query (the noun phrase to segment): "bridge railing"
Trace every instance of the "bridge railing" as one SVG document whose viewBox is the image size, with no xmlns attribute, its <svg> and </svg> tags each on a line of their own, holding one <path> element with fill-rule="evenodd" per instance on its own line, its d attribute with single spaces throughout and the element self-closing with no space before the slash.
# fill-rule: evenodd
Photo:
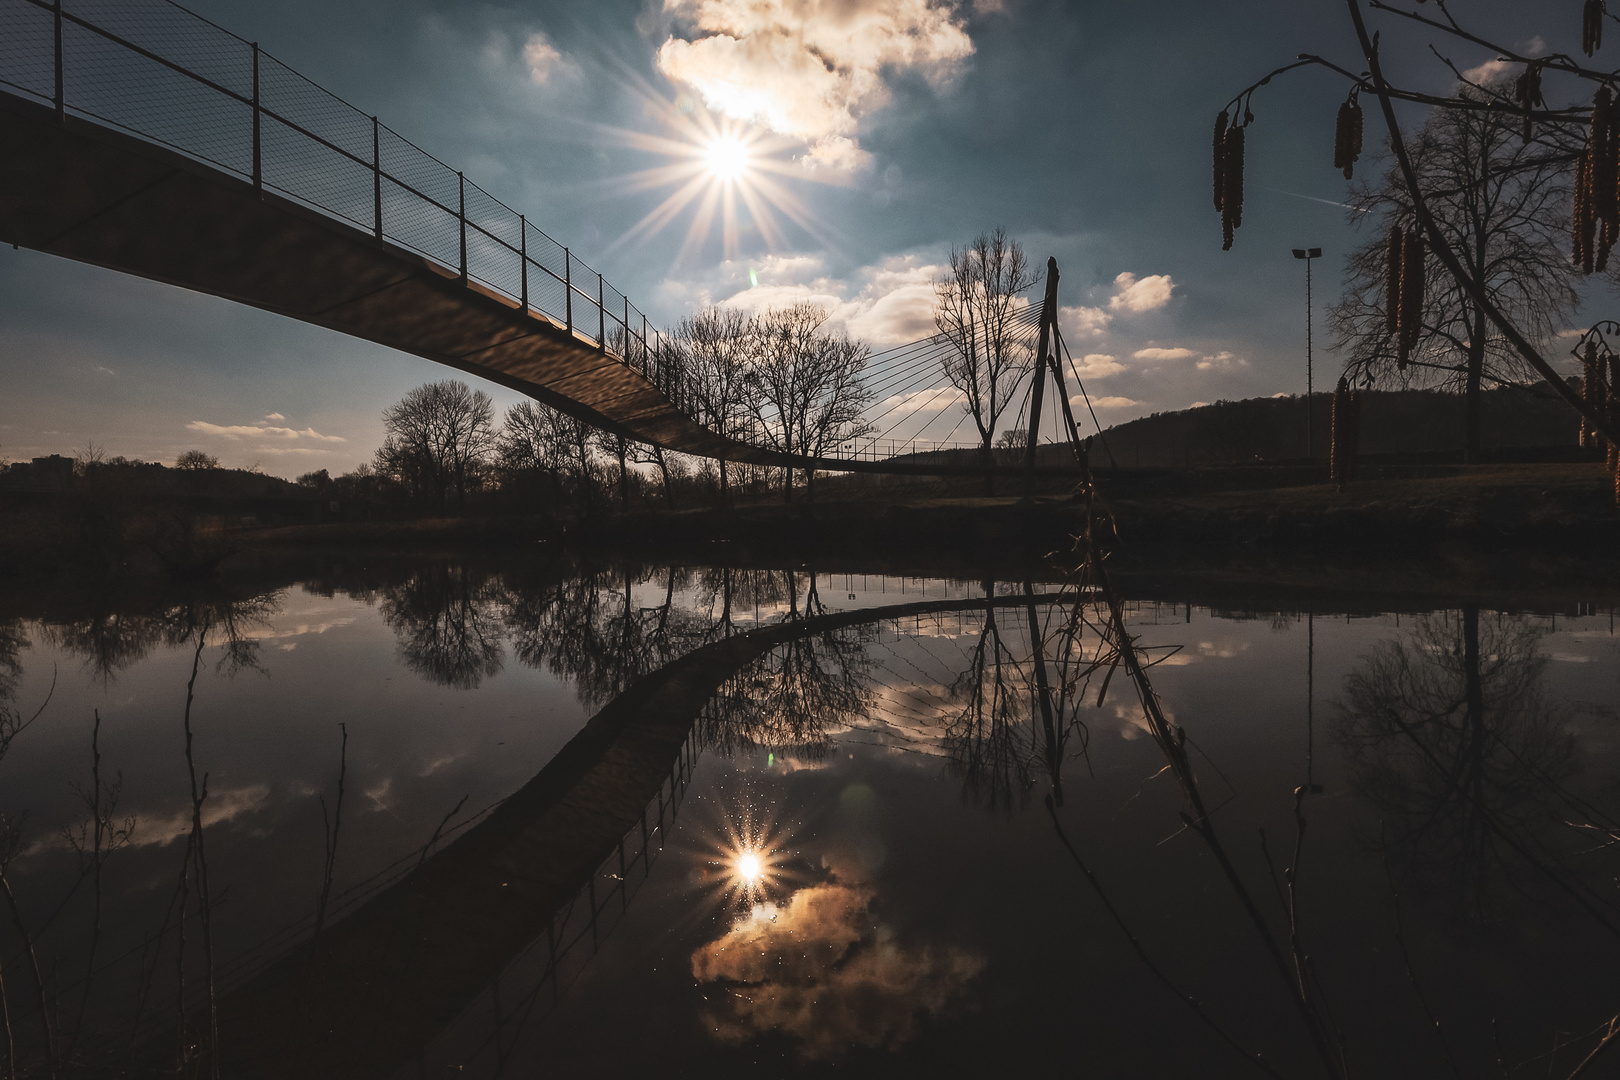
<svg viewBox="0 0 1620 1080">
<path fill-rule="evenodd" d="M 411 252 L 563 329 L 643 375 L 699 426 L 763 447 L 773 446 L 757 423 L 740 425 L 711 406 L 705 389 L 627 297 L 565 246 L 456 170 L 389 127 L 308 79 L 252 43 L 167 0 L 0 0 L 0 88 L 53 107 L 60 118 L 72 114 L 148 140 Z M 918 441 L 869 440 L 844 445 L 828 455 L 850 459 L 923 452 Z"/>
<path fill-rule="evenodd" d="M 553 322 L 672 389 L 680 389 L 678 373 L 662 370 L 660 340 L 625 296 L 565 247 L 460 172 L 249 42 L 168 0 L 0 0 L 0 88 L 119 129 L 173 150 L 411 251 Z"/>
</svg>

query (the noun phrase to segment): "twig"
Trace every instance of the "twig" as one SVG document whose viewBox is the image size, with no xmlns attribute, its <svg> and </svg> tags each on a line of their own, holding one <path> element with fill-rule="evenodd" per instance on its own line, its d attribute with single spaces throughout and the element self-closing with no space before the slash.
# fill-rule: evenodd
<svg viewBox="0 0 1620 1080">
<path fill-rule="evenodd" d="M 48 1076 L 54 1080 L 58 1073 L 55 1040 L 45 988 L 38 961 L 33 938 L 28 932 L 7 873 L 9 865 L 17 850 L 19 823 L 0 816 L 0 869 L 0 889 L 4 894 L 13 925 L 22 939 L 31 970 L 45 1043 Z M 11 1067 L 15 1074 L 15 1058 L 13 1049 Z M 11 1034 L 7 1015 L 8 1039 Z"/>
<path fill-rule="evenodd" d="M 459 812 L 469 796 L 465 793 L 461 799 L 450 812 L 446 814 L 434 831 L 428 842 L 424 847 L 417 868 L 419 869 L 425 862 L 434 847 L 440 839 L 443 829 L 455 815 Z"/>
<path fill-rule="evenodd" d="M 332 819 L 329 823 L 324 795 L 319 798 L 323 819 L 325 850 L 322 888 L 317 908 L 314 937 L 318 938 L 323 929 L 333 880 L 341 822 L 341 812 L 345 793 L 346 771 L 346 747 L 347 739 L 346 724 L 339 723 L 342 738 L 340 749 L 340 767 L 338 779 L 336 804 Z"/>
<path fill-rule="evenodd" d="M 1399 896 L 1389 861 L 1387 844 L 1382 842 L 1383 827 L 1381 823 L 1381 852 L 1390 889 L 1395 923 L 1395 937 L 1402 956 L 1405 973 L 1421 1008 L 1440 1044 L 1452 1075 L 1460 1079 L 1463 1075 L 1455 1060 L 1441 1024 L 1429 1004 L 1416 975 L 1405 938 Z M 1499 1067 L 1502 1060 L 1501 1049 L 1493 1017 L 1492 1027 Z"/>
<path fill-rule="evenodd" d="M 1620 1034 L 1620 1014 L 1608 1021 L 1607 1030 L 1598 1044 L 1577 1066 L 1569 1075 L 1567 1080 L 1576 1080 Z"/>
<path fill-rule="evenodd" d="M 209 1048 L 209 1074 L 216 1080 L 219 1074 L 218 1051 L 218 1024 L 211 922 L 211 909 L 202 817 L 202 809 L 208 794 L 207 786 L 208 776 L 205 771 L 199 785 L 193 755 L 193 730 L 190 722 L 195 686 L 208 628 L 206 620 L 198 630 L 192 671 L 188 686 L 183 722 L 185 737 L 185 754 L 192 797 L 192 835 L 194 839 L 191 850 L 198 889 L 199 908 L 203 932 Z"/>
<path fill-rule="evenodd" d="M 1084 861 L 1068 838 L 1057 815 L 1053 799 L 1049 794 L 1044 801 L 1058 837 L 1142 962 L 1156 978 L 1190 1009 L 1231 1048 L 1268 1075 L 1281 1078 L 1274 1068 L 1260 1053 L 1250 1051 L 1241 1045 L 1204 1011 L 1199 1001 L 1176 986 L 1164 972 L 1154 963 L 1106 894 L 1094 872 Z"/>
</svg>

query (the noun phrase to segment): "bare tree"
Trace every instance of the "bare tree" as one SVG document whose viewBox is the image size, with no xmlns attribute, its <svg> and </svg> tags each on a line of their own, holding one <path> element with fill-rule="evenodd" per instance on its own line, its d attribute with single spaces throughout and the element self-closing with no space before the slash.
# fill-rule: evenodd
<svg viewBox="0 0 1620 1080">
<path fill-rule="evenodd" d="M 176 458 L 174 467 L 179 470 L 198 471 L 220 468 L 220 459 L 199 449 L 191 449 L 183 452 Z"/>
<path fill-rule="evenodd" d="M 377 454 L 379 469 L 405 482 L 419 498 L 433 496 L 440 512 L 446 511 L 449 495 L 454 494 L 458 511 L 465 509 L 466 494 L 495 447 L 494 414 L 490 396 L 456 379 L 418 386 L 383 414 L 387 438 Z"/>
<path fill-rule="evenodd" d="M 681 321 L 667 340 L 666 348 L 671 349 L 690 376 L 704 424 L 723 435 L 733 436 L 746 413 L 747 378 L 754 327 L 753 317 L 741 310 L 711 306 Z M 727 461 L 719 459 L 718 470 L 722 503 L 728 496 Z"/>
<path fill-rule="evenodd" d="M 817 305 L 802 303 L 779 309 L 768 309 L 755 317 L 746 382 L 746 408 L 766 444 L 784 453 L 818 457 L 842 442 L 863 436 L 872 429 L 862 418 L 872 395 L 861 377 L 870 348 L 839 334 L 821 332 L 828 313 Z M 791 503 L 791 474 L 785 486 L 785 500 Z M 807 470 L 807 481 L 813 499 L 813 470 Z"/>
<path fill-rule="evenodd" d="M 594 491 L 593 432 L 591 425 L 539 402 L 523 401 L 509 409 L 496 441 L 495 454 L 497 465 L 508 479 L 547 484 L 567 493 L 581 505 L 588 505 Z"/>
<path fill-rule="evenodd" d="M 1436 112 L 1410 138 L 1409 152 L 1431 214 L 1471 276 L 1539 348 L 1545 348 L 1578 302 L 1576 268 L 1565 251 L 1569 229 L 1569 166 L 1580 150 L 1576 133 L 1549 125 L 1532 142 L 1523 139 L 1521 118 L 1504 110 L 1445 110 Z M 1386 381 L 1460 389 L 1467 395 L 1465 445 L 1468 461 L 1476 460 L 1480 445 L 1480 394 L 1483 380 L 1510 382 L 1539 378 L 1477 304 L 1429 252 L 1420 329 L 1404 360 L 1388 317 L 1391 229 L 1405 233 L 1415 222 L 1411 198 L 1399 172 L 1393 165 L 1374 181 L 1353 184 L 1348 198 L 1355 224 L 1376 225 L 1371 238 L 1349 256 L 1344 297 L 1330 310 L 1330 322 L 1348 355 L 1347 368 L 1353 380 L 1369 385 Z M 1485 101 L 1487 92 L 1463 85 L 1458 93 L 1465 99 Z"/>
<path fill-rule="evenodd" d="M 951 250 L 950 270 L 936 284 L 936 326 L 955 348 L 940 361 L 946 380 L 963 395 L 963 408 L 973 419 L 981 441 L 980 455 L 985 465 L 993 465 L 993 440 L 996 427 L 1019 385 L 1033 368 L 1034 356 L 1029 344 L 1016 333 L 1015 316 L 1018 310 L 1018 294 L 1037 280 L 1021 246 L 999 226 L 993 233 L 982 233 L 964 248 Z M 993 478 L 986 476 L 987 491 L 993 491 Z"/>
</svg>

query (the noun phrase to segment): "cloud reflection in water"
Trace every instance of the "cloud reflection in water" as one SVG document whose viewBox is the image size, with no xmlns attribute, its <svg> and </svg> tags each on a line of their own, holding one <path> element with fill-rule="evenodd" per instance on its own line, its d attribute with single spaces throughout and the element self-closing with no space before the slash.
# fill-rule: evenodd
<svg viewBox="0 0 1620 1080">
<path fill-rule="evenodd" d="M 756 903 L 727 933 L 695 950 L 691 959 L 693 975 L 702 983 L 722 983 L 731 991 L 706 1023 L 719 1041 L 737 1044 L 774 1031 L 798 1040 L 803 1058 L 824 1061 L 852 1048 L 895 1048 L 915 1035 L 919 1015 L 938 1016 L 961 997 L 986 964 L 983 956 L 957 947 L 904 946 L 872 918 L 869 908 L 874 894 L 870 887 L 830 881 L 800 889 L 782 904 Z"/>
</svg>

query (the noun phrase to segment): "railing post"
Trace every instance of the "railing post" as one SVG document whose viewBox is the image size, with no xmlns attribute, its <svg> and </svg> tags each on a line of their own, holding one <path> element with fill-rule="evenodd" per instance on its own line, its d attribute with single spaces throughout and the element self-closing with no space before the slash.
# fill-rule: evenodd
<svg viewBox="0 0 1620 1080">
<path fill-rule="evenodd" d="M 64 64 L 63 33 L 62 0 L 56 0 L 53 7 L 54 25 L 54 106 L 59 124 L 65 121 Z"/>
<path fill-rule="evenodd" d="M 262 190 L 262 149 L 261 126 L 260 75 L 260 50 L 256 41 L 252 46 L 252 93 L 253 105 L 252 128 L 252 177 L 253 185 L 256 190 Z"/>
<path fill-rule="evenodd" d="M 384 237 L 383 222 L 380 158 L 380 125 L 378 118 L 373 116 L 373 125 L 374 219 L 374 235 L 379 241 Z"/>
<path fill-rule="evenodd" d="M 624 343 L 622 347 L 627 362 L 630 358 L 631 348 L 631 337 L 628 319 L 630 306 L 628 302 L 628 296 L 623 296 L 624 310 L 623 315 Z M 643 371 L 647 370 L 643 356 Z"/>
<path fill-rule="evenodd" d="M 520 215 L 520 256 L 521 278 L 521 303 L 523 312 L 526 316 L 529 310 L 528 291 L 528 276 L 526 248 L 526 219 L 525 215 Z"/>
<path fill-rule="evenodd" d="M 572 297 L 571 274 L 571 258 L 569 249 L 565 247 L 565 288 L 566 326 L 571 336 L 573 332 Z"/>
<path fill-rule="evenodd" d="M 605 288 L 602 276 L 598 271 L 598 302 L 599 324 L 598 341 L 599 351 L 605 352 Z"/>
<path fill-rule="evenodd" d="M 458 215 L 460 230 L 460 277 L 464 284 L 468 278 L 467 240 L 466 232 L 465 191 L 465 180 L 464 173 L 458 171 L 459 191 L 459 211 Z"/>
</svg>

